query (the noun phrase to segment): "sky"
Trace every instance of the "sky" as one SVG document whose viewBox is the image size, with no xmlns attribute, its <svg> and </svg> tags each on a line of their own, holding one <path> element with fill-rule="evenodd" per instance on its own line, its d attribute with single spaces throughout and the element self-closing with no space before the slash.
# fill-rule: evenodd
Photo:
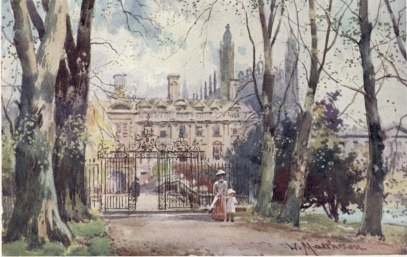
<svg viewBox="0 0 407 257">
<path fill-rule="evenodd" d="M 167 82 L 166 78 L 168 74 L 180 74 L 182 84 L 186 83 L 190 98 L 216 70 L 219 75 L 219 50 L 226 24 L 229 24 L 235 51 L 235 74 L 251 65 L 253 53 L 246 26 L 245 16 L 240 4 L 233 6 L 238 1 L 179 0 L 181 1 L 156 0 L 122 1 L 125 10 L 134 15 L 141 23 L 128 16 L 129 24 L 118 0 L 101 0 L 96 2 L 94 13 L 95 17 L 92 32 L 92 55 L 91 94 L 103 95 L 99 88 L 113 90 L 111 86 L 114 74 L 127 74 L 127 93 L 138 97 L 167 97 Z M 356 88 L 362 86 L 362 72 L 357 48 L 344 44 L 343 38 L 339 38 L 328 56 L 326 68 L 335 80 L 339 80 L 342 84 Z M 378 82 L 378 87 L 382 87 L 378 94 L 379 106 L 383 127 L 387 128 L 398 123 L 400 118 L 407 113 L 405 102 L 407 94 L 407 87 L 392 78 Z M 339 89 L 343 93 L 337 104 L 339 110 L 344 111 L 343 117 L 346 123 L 360 127 L 365 126 L 365 122 L 363 96 L 331 80 L 323 72 L 316 98 L 320 101 L 329 92 Z M 3 19 L 2 48 L 2 85 L 18 83 L 18 75 L 15 71 L 16 63 L 7 51 L 8 39 L 12 39 L 12 28 L 8 25 L 12 16 L 8 5 L 3 3 L 2 8 Z M 294 7 L 291 3 L 285 14 L 273 53 L 273 65 L 283 68 L 286 43 L 290 28 L 287 18 L 296 19 Z M 256 60 L 264 59 L 262 55 L 262 39 L 258 14 L 247 0 L 244 8 L 247 12 L 250 30 L 256 49 Z M 297 0 L 299 22 L 291 25 L 295 31 L 299 28 L 303 36 L 304 43 L 310 45 L 308 7 Z M 304 97 L 307 84 L 305 74 L 309 69 L 309 53 L 303 49 L 300 53 L 299 77 L 300 97 Z M 377 3 L 372 3 L 370 19 L 377 19 L 382 24 L 389 22 L 388 14 L 385 8 L 381 8 L 377 16 Z M 74 28 L 79 16 L 80 0 L 70 0 L 69 6 Z M 396 57 L 395 64 L 402 77 L 407 78 L 406 61 Z M 402 17 L 404 21 L 403 31 L 405 34 L 405 0 L 397 0 L 391 4 L 397 10 L 404 10 Z M 322 21 L 318 26 L 320 47 L 324 42 L 324 26 Z M 381 42 L 385 37 L 379 36 L 380 26 L 375 26 L 375 42 Z M 341 1 L 336 1 L 333 8 L 337 14 L 344 8 Z M 395 53 L 396 49 L 393 43 L 382 46 L 383 51 L 390 49 L 389 53 Z M 357 29 L 357 23 L 344 22 L 343 29 Z M 10 88 L 2 88 L 2 94 L 6 99 L 11 94 Z M 352 17 L 351 12 L 345 12 L 344 21 Z M 377 57 L 374 61 L 378 70 L 380 61 Z M 407 118 L 401 123 L 407 128 Z M 210 10 L 212 2 L 216 2 Z M 142 17 L 149 17 L 148 21 Z M 14 92 L 15 98 L 19 94 Z"/>
</svg>

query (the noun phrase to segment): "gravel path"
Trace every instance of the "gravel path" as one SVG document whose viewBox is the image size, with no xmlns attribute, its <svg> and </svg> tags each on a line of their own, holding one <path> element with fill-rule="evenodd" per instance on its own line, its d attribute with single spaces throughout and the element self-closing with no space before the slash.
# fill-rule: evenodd
<svg viewBox="0 0 407 257">
<path fill-rule="evenodd" d="M 237 218 L 235 223 L 212 222 L 208 214 L 153 214 L 135 215 L 134 217 L 117 219 L 109 219 L 108 234 L 114 241 L 117 255 L 137 256 L 166 255 L 174 256 L 189 255 L 226 255 L 231 256 L 254 255 L 355 255 L 407 254 L 407 249 L 406 245 L 381 242 L 373 238 L 339 237 L 329 237 L 317 235 L 291 228 L 287 226 L 268 222 L 251 222 Z"/>
</svg>

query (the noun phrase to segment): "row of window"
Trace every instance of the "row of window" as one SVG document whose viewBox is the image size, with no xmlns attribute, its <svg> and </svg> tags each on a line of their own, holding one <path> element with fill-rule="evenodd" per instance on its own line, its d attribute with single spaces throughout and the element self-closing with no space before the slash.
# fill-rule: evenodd
<svg viewBox="0 0 407 257">
<path fill-rule="evenodd" d="M 204 131 L 203 126 L 196 126 L 195 129 L 195 136 L 198 137 L 203 137 L 204 135 Z M 212 129 L 212 137 L 221 137 L 220 128 L 220 126 L 213 126 Z M 180 125 L 179 128 L 179 136 L 182 137 L 187 137 L 186 128 L 186 126 L 184 125 Z M 161 138 L 165 138 L 169 135 L 167 135 L 167 130 L 161 130 L 159 136 Z M 233 135 L 237 135 L 238 133 L 238 129 L 236 128 L 232 128 L 232 133 Z"/>
<path fill-rule="evenodd" d="M 129 127 L 127 123 L 118 123 L 117 126 L 117 134 L 124 138 L 125 138 L 129 136 Z M 221 130 L 220 125 L 216 125 L 212 127 L 212 137 L 221 137 Z M 198 137 L 203 137 L 204 135 L 204 127 L 202 126 L 196 126 L 195 129 L 195 136 Z M 179 130 L 178 132 L 180 137 L 187 137 L 186 125 L 181 125 L 179 126 Z M 164 138 L 168 137 L 168 135 L 167 130 L 160 130 L 159 132 L 159 136 L 160 138 Z M 232 135 L 237 135 L 238 133 L 238 129 L 236 128 L 232 128 Z"/>
</svg>

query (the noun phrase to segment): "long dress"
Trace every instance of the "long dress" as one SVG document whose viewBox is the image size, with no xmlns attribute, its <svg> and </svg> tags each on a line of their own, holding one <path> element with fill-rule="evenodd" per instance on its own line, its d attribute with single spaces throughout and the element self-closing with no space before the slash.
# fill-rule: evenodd
<svg viewBox="0 0 407 257">
<path fill-rule="evenodd" d="M 215 195 L 214 204 L 214 208 L 211 216 L 213 220 L 220 221 L 225 221 L 226 219 L 226 202 L 227 182 L 225 181 L 216 181 L 214 185 L 214 189 L 213 191 Z"/>
</svg>

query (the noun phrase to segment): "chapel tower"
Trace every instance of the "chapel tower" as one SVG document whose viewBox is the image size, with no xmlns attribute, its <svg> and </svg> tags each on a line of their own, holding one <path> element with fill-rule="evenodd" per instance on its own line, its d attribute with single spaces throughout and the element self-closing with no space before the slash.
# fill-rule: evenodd
<svg viewBox="0 0 407 257">
<path fill-rule="evenodd" d="M 226 30 L 223 36 L 223 40 L 220 45 L 220 98 L 223 100 L 231 100 L 230 89 L 230 81 L 234 79 L 234 45 L 232 41 L 232 37 L 229 24 L 226 24 Z"/>
</svg>

